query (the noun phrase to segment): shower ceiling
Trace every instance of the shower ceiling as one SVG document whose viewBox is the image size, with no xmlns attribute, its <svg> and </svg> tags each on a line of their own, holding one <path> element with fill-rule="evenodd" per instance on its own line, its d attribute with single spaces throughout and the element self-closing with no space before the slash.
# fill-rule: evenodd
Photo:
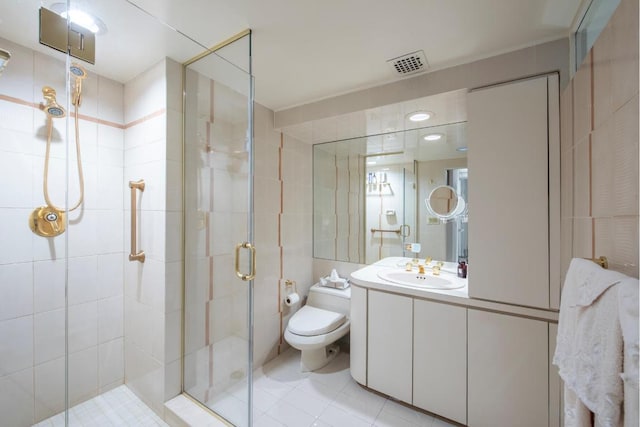
<svg viewBox="0 0 640 427">
<path fill-rule="evenodd" d="M 130 80 L 165 55 L 182 62 L 200 53 L 193 43 L 178 40 L 149 19 L 139 19 L 142 15 L 134 5 L 146 10 L 205 46 L 212 46 L 246 28 L 254 29 L 253 59 L 257 102 L 276 110 L 396 80 L 386 63 L 388 59 L 419 50 L 425 52 L 431 71 L 567 36 L 585 0 L 453 0 L 445 2 L 434 0 L 404 0 L 396 2 L 361 0 L 339 1 L 335 0 L 317 1 L 280 0 L 273 2 L 254 0 L 75 0 L 72 4 L 85 4 L 109 26 L 109 32 L 97 39 L 96 69 L 102 74 L 122 82 Z M 41 1 L 1 1 L 0 6 L 0 37 L 49 53 L 37 43 L 37 10 Z M 140 43 L 133 45 L 122 42 L 134 30 Z M 47 6 L 55 1 L 44 1 Z"/>
</svg>

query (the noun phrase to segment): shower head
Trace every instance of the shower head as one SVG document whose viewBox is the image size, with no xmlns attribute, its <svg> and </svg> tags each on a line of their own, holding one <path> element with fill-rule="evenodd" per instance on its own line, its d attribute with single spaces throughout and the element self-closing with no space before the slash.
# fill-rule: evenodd
<svg viewBox="0 0 640 427">
<path fill-rule="evenodd" d="M 1 75 L 5 68 L 11 57 L 11 55 L 8 51 L 1 49 L 0 50 L 0 75 Z"/>
<path fill-rule="evenodd" d="M 70 72 L 75 78 L 79 79 L 83 79 L 87 77 L 87 73 L 85 69 L 83 67 L 76 63 L 72 63 L 70 67 Z"/>
<path fill-rule="evenodd" d="M 83 67 L 76 63 L 72 63 L 69 69 L 71 75 L 75 78 L 75 82 L 73 90 L 72 99 L 72 104 L 77 107 L 81 105 L 82 84 L 82 80 L 87 77 L 87 72 Z"/>
<path fill-rule="evenodd" d="M 57 103 L 56 96 L 56 90 L 48 86 L 44 86 L 42 90 L 46 103 L 43 107 L 43 111 L 51 118 L 61 118 L 65 116 L 66 112 L 64 108 Z"/>
</svg>

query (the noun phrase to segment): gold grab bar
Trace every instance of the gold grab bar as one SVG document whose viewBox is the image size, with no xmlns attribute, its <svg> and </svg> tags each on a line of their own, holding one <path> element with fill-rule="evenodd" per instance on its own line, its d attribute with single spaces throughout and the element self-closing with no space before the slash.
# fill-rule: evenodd
<svg viewBox="0 0 640 427">
<path fill-rule="evenodd" d="M 371 233 L 379 232 L 384 233 L 392 233 L 401 234 L 402 228 L 395 229 L 395 230 L 377 229 L 372 228 L 371 231 Z"/>
<path fill-rule="evenodd" d="M 601 256 L 597 258 L 584 258 L 584 259 L 593 261 L 594 262 L 604 269 L 608 269 L 609 265 L 608 260 L 606 256 Z"/>
<path fill-rule="evenodd" d="M 137 261 L 144 263 L 145 259 L 145 255 L 144 251 L 137 252 L 137 209 L 136 190 L 144 191 L 145 187 L 145 183 L 143 179 L 136 181 L 129 181 L 129 186 L 131 190 L 131 251 L 129 255 L 129 261 Z"/>
<path fill-rule="evenodd" d="M 254 279 L 256 274 L 256 253 L 255 246 L 248 242 L 243 242 L 236 245 L 235 252 L 235 269 L 237 277 L 244 281 L 249 281 Z M 248 274 L 244 274 L 240 272 L 239 261 L 239 252 L 241 248 L 249 249 L 251 252 L 251 272 Z"/>
</svg>

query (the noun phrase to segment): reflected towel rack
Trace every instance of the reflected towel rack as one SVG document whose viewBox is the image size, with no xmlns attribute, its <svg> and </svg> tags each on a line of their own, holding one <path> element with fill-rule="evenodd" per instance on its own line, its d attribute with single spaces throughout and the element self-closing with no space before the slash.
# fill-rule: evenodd
<svg viewBox="0 0 640 427">
<path fill-rule="evenodd" d="M 604 269 L 608 269 L 609 265 L 608 260 L 606 256 L 601 256 L 597 258 L 583 258 L 589 260 L 590 260 L 594 262 Z"/>
<path fill-rule="evenodd" d="M 401 228 L 396 229 L 392 230 L 380 229 L 376 229 L 372 228 L 371 231 L 371 233 L 379 232 L 382 233 L 392 233 L 401 234 Z"/>
<path fill-rule="evenodd" d="M 129 186 L 131 190 L 131 251 L 129 255 L 129 261 L 137 261 L 144 263 L 145 259 L 145 255 L 144 251 L 137 251 L 137 209 L 136 190 L 144 191 L 145 187 L 145 183 L 143 179 L 136 181 L 129 181 Z"/>
</svg>

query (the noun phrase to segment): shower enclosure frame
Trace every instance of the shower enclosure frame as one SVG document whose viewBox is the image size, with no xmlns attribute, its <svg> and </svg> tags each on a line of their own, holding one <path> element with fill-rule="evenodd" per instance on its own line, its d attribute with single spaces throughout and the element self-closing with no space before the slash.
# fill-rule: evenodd
<svg viewBox="0 0 640 427">
<path fill-rule="evenodd" d="M 252 72 L 252 29 L 246 29 L 186 61 L 182 65 L 183 116 L 182 125 L 183 186 L 186 186 L 188 181 L 186 164 L 188 136 L 187 121 L 187 98 L 189 93 L 187 89 L 187 71 L 191 65 L 211 55 L 215 55 L 221 50 L 245 38 L 248 40 L 248 67 L 247 74 L 248 80 L 246 148 L 248 169 L 247 176 L 247 207 L 246 240 L 236 245 L 236 274 L 234 286 L 240 286 L 244 284 L 238 280 L 246 282 L 247 288 L 247 327 L 248 341 L 246 371 L 247 395 L 246 420 L 248 426 L 253 425 L 253 413 L 252 409 L 253 395 L 253 363 L 254 319 L 254 279 L 256 266 L 254 240 L 254 209 L 253 186 L 255 157 L 254 156 L 254 78 Z M 183 394 L 196 404 L 215 416 L 223 419 L 228 423 L 230 418 L 224 413 L 218 413 L 197 398 L 189 393 L 185 384 L 185 371 L 187 324 L 187 260 L 188 254 L 187 241 L 188 201 L 186 188 L 183 188 L 182 197 L 182 251 L 184 258 L 182 273 L 182 323 L 181 346 L 181 387 Z M 239 271 L 238 251 L 242 249 L 249 249 L 252 256 L 248 257 L 248 273 L 244 274 Z"/>
</svg>

